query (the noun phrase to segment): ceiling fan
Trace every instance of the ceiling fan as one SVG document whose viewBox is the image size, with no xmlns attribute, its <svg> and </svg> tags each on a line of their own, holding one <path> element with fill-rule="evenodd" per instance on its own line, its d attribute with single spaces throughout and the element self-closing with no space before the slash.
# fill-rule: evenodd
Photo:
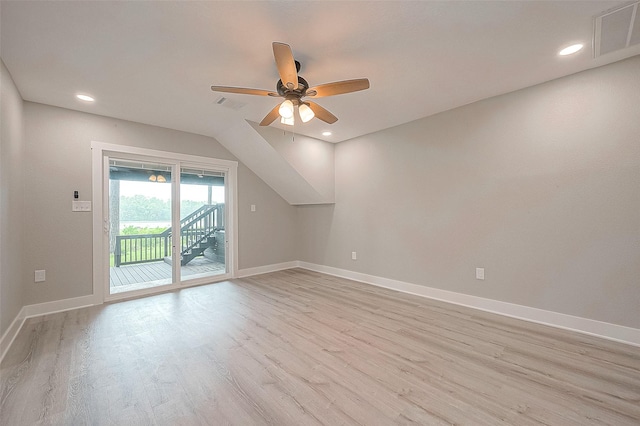
<svg viewBox="0 0 640 426">
<path fill-rule="evenodd" d="M 267 126 L 280 116 L 282 124 L 293 125 L 295 121 L 294 114 L 296 107 L 301 120 L 305 123 L 315 117 L 329 124 L 334 123 L 339 119 L 323 107 L 311 101 L 302 98 L 318 98 L 354 92 L 370 88 L 368 79 L 364 78 L 334 82 L 310 87 L 306 80 L 298 75 L 300 68 L 300 63 L 294 60 L 290 45 L 278 42 L 273 42 L 273 53 L 280 78 L 276 85 L 276 92 L 259 89 L 244 88 L 221 86 L 211 86 L 211 91 L 264 96 L 281 97 L 285 99 L 281 104 L 275 106 L 264 118 L 260 123 L 260 126 Z"/>
</svg>

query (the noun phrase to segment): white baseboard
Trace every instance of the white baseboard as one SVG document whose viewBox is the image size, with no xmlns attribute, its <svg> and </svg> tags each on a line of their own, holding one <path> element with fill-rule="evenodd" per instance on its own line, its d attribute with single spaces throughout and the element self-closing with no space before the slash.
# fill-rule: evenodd
<svg viewBox="0 0 640 426">
<path fill-rule="evenodd" d="M 88 295 L 79 297 L 48 302 L 23 306 L 8 328 L 5 332 L 0 340 L 0 362 L 1 362 L 27 318 L 67 311 L 95 305 L 103 303 L 97 295 Z M 238 270 L 237 277 L 245 277 L 288 269 L 294 268 L 298 266 L 298 261 L 288 262 Z"/>
<path fill-rule="evenodd" d="M 60 312 L 91 306 L 103 303 L 100 301 L 96 301 L 95 295 L 91 295 L 43 303 L 23 306 L 20 311 L 0 340 L 0 363 L 23 325 L 26 319 L 33 317 Z"/>
<path fill-rule="evenodd" d="M 298 267 L 389 289 L 481 310 L 515 318 L 577 332 L 640 347 L 640 329 L 623 326 L 505 302 L 399 281 L 332 267 L 299 261 L 281 263 L 238 270 L 238 278 L 284 270 Z M 0 339 L 0 360 L 1 362 L 27 318 L 87 307 L 103 303 L 95 295 L 89 295 L 74 298 L 24 306 Z"/>
<path fill-rule="evenodd" d="M 239 269 L 237 275 L 238 278 L 242 278 L 254 275 L 262 274 L 267 273 L 274 272 L 282 270 L 294 268 L 299 266 L 299 261 L 290 261 L 292 262 L 287 262 L 275 264 L 256 267 L 251 268 Z"/>
<path fill-rule="evenodd" d="M 595 336 L 640 347 L 640 329 L 633 328 L 541 309 L 464 294 L 395 280 L 375 276 L 327 266 L 303 262 L 297 262 L 299 267 L 310 270 L 398 291 L 451 303 L 528 321 Z"/>
<path fill-rule="evenodd" d="M 95 295 L 87 295 L 78 297 L 42 303 L 38 304 L 28 305 L 23 308 L 26 318 L 67 311 L 70 310 L 82 308 L 103 303 L 100 301 L 96 301 Z"/>
<path fill-rule="evenodd" d="M 9 348 L 13 342 L 21 328 L 26 318 L 24 311 L 25 311 L 24 306 L 19 312 L 3 335 L 0 339 L 0 362 L 3 360 Z"/>
</svg>

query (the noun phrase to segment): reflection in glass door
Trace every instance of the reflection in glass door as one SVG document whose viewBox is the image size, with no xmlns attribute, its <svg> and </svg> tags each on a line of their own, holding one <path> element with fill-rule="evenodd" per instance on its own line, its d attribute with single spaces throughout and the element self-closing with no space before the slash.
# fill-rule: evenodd
<svg viewBox="0 0 640 426">
<path fill-rule="evenodd" d="M 154 163 L 110 158 L 109 166 L 109 295 L 169 285 L 173 283 L 172 252 L 172 209 L 171 166 Z"/>
<path fill-rule="evenodd" d="M 180 175 L 180 263 L 180 277 L 181 281 L 193 280 L 225 274 L 227 270 L 225 253 L 227 244 L 225 233 L 225 173 L 211 170 L 182 167 Z"/>
</svg>

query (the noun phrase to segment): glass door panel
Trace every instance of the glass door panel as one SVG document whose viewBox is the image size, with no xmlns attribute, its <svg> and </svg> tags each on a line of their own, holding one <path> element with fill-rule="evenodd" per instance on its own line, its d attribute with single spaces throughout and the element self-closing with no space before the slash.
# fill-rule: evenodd
<svg viewBox="0 0 640 426">
<path fill-rule="evenodd" d="M 187 168 L 182 168 L 180 175 L 180 226 L 181 230 L 180 239 L 180 281 L 192 280 L 226 274 L 227 270 L 226 256 L 225 215 L 225 173 L 217 171 Z"/>
<path fill-rule="evenodd" d="M 172 209 L 171 166 L 155 163 L 109 158 L 109 294 L 111 295 L 169 285 L 173 283 L 172 253 Z"/>
</svg>

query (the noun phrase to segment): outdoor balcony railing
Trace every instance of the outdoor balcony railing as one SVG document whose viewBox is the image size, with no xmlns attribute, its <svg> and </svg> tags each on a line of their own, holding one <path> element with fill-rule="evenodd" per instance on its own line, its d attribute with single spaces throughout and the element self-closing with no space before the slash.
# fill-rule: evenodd
<svg viewBox="0 0 640 426">
<path fill-rule="evenodd" d="M 117 235 L 114 253 L 114 266 L 118 267 L 124 265 L 158 261 L 163 260 L 168 257 L 172 256 L 172 229 L 169 228 L 159 234 Z M 189 255 L 188 261 L 193 258 L 193 250 L 212 237 L 215 232 L 224 230 L 224 204 L 216 204 L 212 205 L 204 205 L 197 210 L 181 220 L 180 239 L 180 254 L 182 259 L 185 255 Z"/>
</svg>

